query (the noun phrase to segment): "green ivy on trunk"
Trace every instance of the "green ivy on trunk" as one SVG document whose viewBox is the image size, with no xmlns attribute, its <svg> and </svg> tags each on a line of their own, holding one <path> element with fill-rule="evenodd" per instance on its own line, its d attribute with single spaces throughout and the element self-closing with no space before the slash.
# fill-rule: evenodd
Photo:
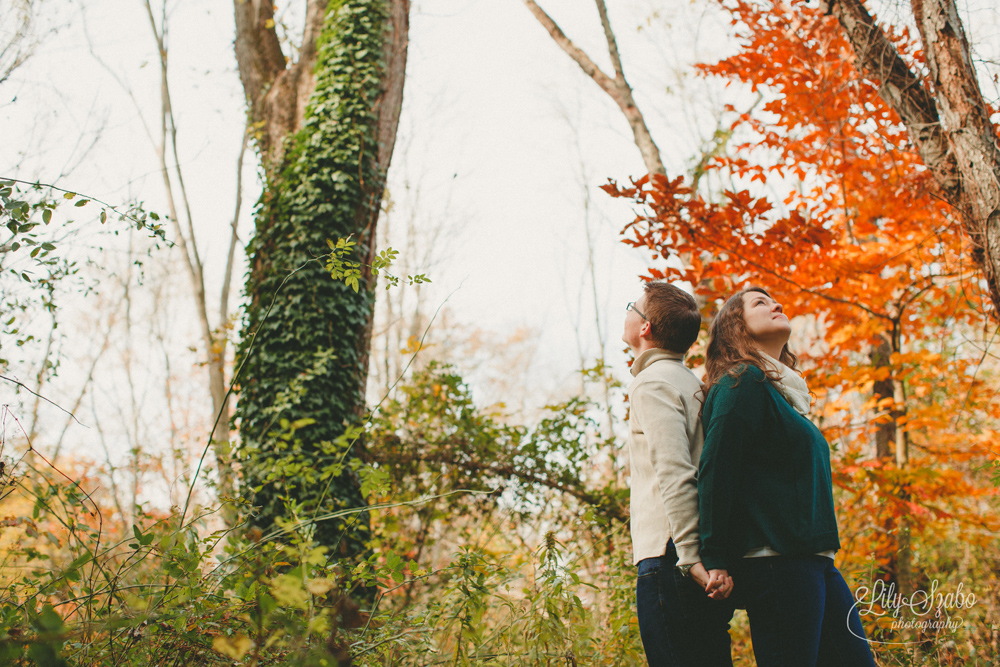
<svg viewBox="0 0 1000 667">
<path fill-rule="evenodd" d="M 254 522 L 266 531 L 276 528 L 276 520 L 289 515 L 289 505 L 298 519 L 319 518 L 334 511 L 366 505 L 354 469 L 363 446 L 347 428 L 358 423 L 364 411 L 364 390 L 373 295 L 366 280 L 359 291 L 332 279 L 323 262 L 328 240 L 355 235 L 361 260 L 367 257 L 385 180 L 377 165 L 376 103 L 385 69 L 383 55 L 387 9 L 384 0 L 330 0 L 318 49 L 315 87 L 301 129 L 290 139 L 281 166 L 272 170 L 256 214 L 256 234 L 249 248 L 251 264 L 245 288 L 249 297 L 236 365 L 243 363 L 236 414 L 241 438 L 239 453 L 244 491 L 261 510 Z M 368 515 L 362 512 L 346 520 L 325 520 L 316 522 L 314 541 L 331 549 L 331 556 L 361 552 L 369 533 Z"/>
</svg>

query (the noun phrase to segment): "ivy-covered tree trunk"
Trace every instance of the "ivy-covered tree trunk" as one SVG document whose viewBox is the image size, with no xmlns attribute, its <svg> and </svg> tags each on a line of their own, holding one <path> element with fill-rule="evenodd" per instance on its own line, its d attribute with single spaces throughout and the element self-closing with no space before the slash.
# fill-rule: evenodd
<svg viewBox="0 0 1000 667">
<path fill-rule="evenodd" d="M 354 514 L 338 519 L 323 518 L 340 510 L 366 506 L 352 465 L 364 444 L 359 441 L 349 447 L 345 431 L 363 415 L 373 301 L 367 273 L 358 292 L 329 276 L 321 257 L 329 251 L 327 240 L 352 236 L 358 242 L 359 260 L 368 264 L 374 252 L 375 227 L 398 124 L 405 68 L 409 0 L 310 0 L 298 62 L 287 64 L 274 30 L 273 5 L 252 0 L 235 0 L 237 32 L 235 48 L 266 177 L 266 186 L 256 215 L 256 233 L 249 247 L 248 302 L 237 361 L 241 368 L 237 409 L 242 490 L 261 509 L 255 523 L 266 530 L 276 527 L 276 519 L 293 513 L 300 519 L 316 519 L 314 539 L 332 549 L 331 555 L 355 553 L 363 547 L 368 530 L 367 514 Z"/>
</svg>

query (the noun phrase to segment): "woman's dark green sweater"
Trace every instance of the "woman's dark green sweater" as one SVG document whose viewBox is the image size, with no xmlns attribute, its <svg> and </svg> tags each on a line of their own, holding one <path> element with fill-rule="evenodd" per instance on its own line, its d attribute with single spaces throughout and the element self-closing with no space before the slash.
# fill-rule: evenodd
<svg viewBox="0 0 1000 667">
<path fill-rule="evenodd" d="M 756 366 L 747 365 L 738 378 L 726 375 L 714 384 L 708 394 L 702 412 L 705 440 L 699 466 L 698 489 L 700 517 L 701 559 L 707 569 L 729 569 L 751 549 L 768 546 L 783 555 L 807 555 L 840 548 L 832 494 L 832 481 L 828 443 L 815 425 L 797 412 Z"/>
</svg>

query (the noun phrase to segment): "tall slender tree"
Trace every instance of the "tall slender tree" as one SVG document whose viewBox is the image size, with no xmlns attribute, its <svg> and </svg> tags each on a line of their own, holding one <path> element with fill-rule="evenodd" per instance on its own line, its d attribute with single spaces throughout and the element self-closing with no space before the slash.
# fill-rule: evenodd
<svg viewBox="0 0 1000 667">
<path fill-rule="evenodd" d="M 364 512 L 346 521 L 320 520 L 339 509 L 364 507 L 365 502 L 350 464 L 360 453 L 361 443 L 347 444 L 342 435 L 363 414 L 373 302 L 370 276 L 363 268 L 360 291 L 330 279 L 323 262 L 327 240 L 354 236 L 362 265 L 368 266 L 374 252 L 375 228 L 399 119 L 406 60 L 409 0 L 307 0 L 305 29 L 295 62 L 288 60 L 275 30 L 274 5 L 256 0 L 234 0 L 236 27 L 235 50 L 266 181 L 256 215 L 256 233 L 250 245 L 250 265 L 246 285 L 248 303 L 238 355 L 240 397 L 236 409 L 241 439 L 239 454 L 245 490 L 254 494 L 258 525 L 267 529 L 292 506 L 301 519 L 315 519 L 315 540 L 344 554 L 360 550 L 369 526 Z"/>
</svg>

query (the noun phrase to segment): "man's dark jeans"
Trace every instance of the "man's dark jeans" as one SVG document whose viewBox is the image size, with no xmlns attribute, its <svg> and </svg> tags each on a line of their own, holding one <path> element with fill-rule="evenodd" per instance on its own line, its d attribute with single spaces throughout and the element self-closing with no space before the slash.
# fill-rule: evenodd
<svg viewBox="0 0 1000 667">
<path fill-rule="evenodd" d="M 734 579 L 734 594 L 738 591 L 741 601 L 745 603 L 750 623 L 754 653 L 758 667 L 875 667 L 851 591 L 831 559 L 824 556 L 811 555 L 798 557 L 776 556 L 743 559 L 731 573 Z"/>
<path fill-rule="evenodd" d="M 731 599 L 718 601 L 708 598 L 701 586 L 691 579 L 680 575 L 676 568 L 677 554 L 671 541 L 663 557 L 644 559 L 638 563 L 637 598 L 639 630 L 649 667 L 732 667 L 730 638 L 728 628 L 734 609 Z"/>
</svg>

